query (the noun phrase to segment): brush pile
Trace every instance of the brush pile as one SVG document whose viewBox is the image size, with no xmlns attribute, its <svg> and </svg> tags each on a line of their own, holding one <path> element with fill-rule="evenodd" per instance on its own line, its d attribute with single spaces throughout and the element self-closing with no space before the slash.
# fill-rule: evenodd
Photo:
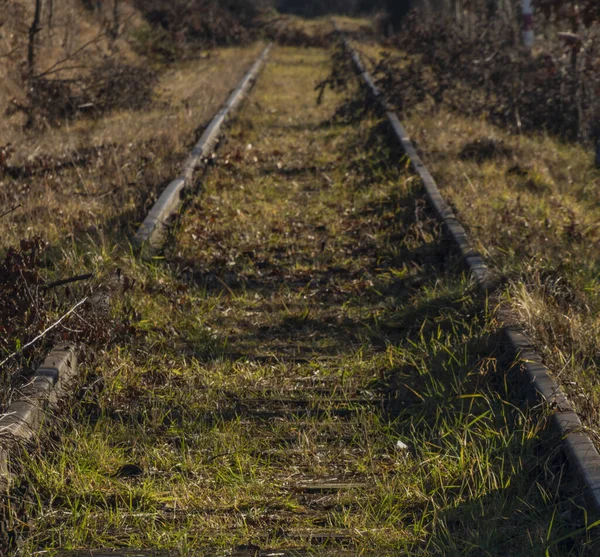
<svg viewBox="0 0 600 557">
<path fill-rule="evenodd" d="M 154 89 L 158 75 L 150 69 L 131 65 L 109 58 L 102 64 L 94 68 L 87 74 L 65 79 L 38 77 L 29 79 L 26 103 L 13 102 L 6 114 L 21 112 L 27 116 L 25 128 L 39 128 L 47 125 L 54 126 L 60 125 L 66 120 L 71 120 L 84 116 L 92 116 L 97 117 L 112 111 L 121 109 L 130 110 L 141 110 L 152 101 Z"/>
</svg>

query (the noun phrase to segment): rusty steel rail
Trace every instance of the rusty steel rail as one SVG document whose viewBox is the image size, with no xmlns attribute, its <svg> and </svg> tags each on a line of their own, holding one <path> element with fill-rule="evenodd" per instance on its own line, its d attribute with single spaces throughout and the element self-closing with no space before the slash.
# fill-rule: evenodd
<svg viewBox="0 0 600 557">
<path fill-rule="evenodd" d="M 185 162 L 181 174 L 167 186 L 146 217 L 134 237 L 134 242 L 138 248 L 148 244 L 152 248 L 160 247 L 163 237 L 164 227 L 170 217 L 178 211 L 181 205 L 183 192 L 191 186 L 193 176 L 196 169 L 200 167 L 204 159 L 210 155 L 215 148 L 222 134 L 223 125 L 237 109 L 257 78 L 264 64 L 271 47 L 270 43 L 264 50 L 219 111 L 215 115 L 188 157 Z"/>
<path fill-rule="evenodd" d="M 589 512 L 596 518 L 600 518 L 600 455 L 568 398 L 543 362 L 541 356 L 522 328 L 505 326 L 501 328 L 509 350 L 516 355 L 515 363 L 521 370 L 530 394 L 553 411 L 552 426 L 561 438 L 563 449 L 578 481 Z M 392 132 L 409 162 L 411 169 L 420 177 L 427 199 L 449 236 L 457 247 L 472 277 L 478 286 L 487 291 L 492 290 L 497 282 L 493 272 L 472 245 L 466 231 L 439 190 L 434 179 L 422 161 L 399 118 L 368 72 L 359 55 L 337 24 L 332 23 L 339 34 L 357 72 L 373 101 L 384 113 Z M 507 309 L 499 311 L 499 318 L 506 323 Z"/>
</svg>

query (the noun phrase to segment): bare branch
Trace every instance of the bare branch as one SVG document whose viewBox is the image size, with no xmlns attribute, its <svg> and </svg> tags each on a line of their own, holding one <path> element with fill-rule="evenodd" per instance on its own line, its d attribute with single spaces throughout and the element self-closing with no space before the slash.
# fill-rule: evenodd
<svg viewBox="0 0 600 557">
<path fill-rule="evenodd" d="M 0 218 L 4 217 L 10 214 L 15 211 L 19 208 L 22 207 L 22 204 L 20 204 L 8 210 L 1 214 L 0 213 Z"/>
<path fill-rule="evenodd" d="M 71 277 L 66 279 L 62 279 L 48 284 L 41 287 L 41 289 L 45 291 L 61 286 L 75 282 L 87 280 L 93 277 L 93 273 L 90 273 Z"/>
<path fill-rule="evenodd" d="M 66 68 L 61 66 L 76 57 L 89 47 L 97 43 L 102 38 L 110 35 L 110 31 L 104 31 L 101 32 L 92 39 L 85 43 L 71 54 L 56 62 L 51 66 L 42 72 L 36 75 L 35 80 L 67 69 L 79 69 L 86 66 L 71 66 Z M 123 28 L 133 18 L 134 14 L 131 15 L 123 21 Z M 124 31 L 120 34 L 117 37 L 122 35 Z"/>
<path fill-rule="evenodd" d="M 55 68 L 56 69 L 46 71 L 34 77 L 34 79 L 45 77 L 62 71 L 73 70 L 84 69 L 89 66 L 83 65 L 78 65 L 76 66 L 66 66 Z M 59 80 L 65 82 L 71 81 L 72 82 L 77 82 L 77 79 L 73 79 L 69 80 Z"/>
<path fill-rule="evenodd" d="M 95 37 L 89 41 L 83 44 L 83 45 L 68 56 L 58 61 L 44 71 L 34 77 L 38 79 L 45 76 L 49 74 L 58 67 L 72 59 L 78 55 L 87 48 L 91 45 L 99 41 L 103 37 L 108 34 L 104 31 L 99 34 Z"/>
<path fill-rule="evenodd" d="M 66 313 L 62 316 L 54 323 L 48 327 L 32 340 L 26 344 L 19 350 L 16 351 L 11 354 L 0 363 L 0 368 L 13 358 L 23 353 L 26 349 L 30 347 L 45 336 L 49 332 L 55 328 L 59 325 L 69 316 L 77 309 L 87 301 L 89 297 L 85 297 L 75 305 Z"/>
<path fill-rule="evenodd" d="M 22 47 L 23 46 L 19 45 L 7 52 L 2 54 L 0 54 L 0 58 L 3 58 L 8 57 L 15 53 L 16 52 L 18 52 Z"/>
</svg>

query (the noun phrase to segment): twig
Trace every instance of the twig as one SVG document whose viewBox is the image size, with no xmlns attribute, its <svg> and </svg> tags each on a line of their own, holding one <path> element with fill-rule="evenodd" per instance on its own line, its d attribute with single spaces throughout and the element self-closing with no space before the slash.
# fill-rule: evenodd
<svg viewBox="0 0 600 557">
<path fill-rule="evenodd" d="M 92 39 L 85 43 L 69 55 L 58 61 L 42 72 L 34 76 L 35 80 L 65 69 L 62 65 L 63 64 L 77 57 L 82 52 L 90 46 L 96 44 L 104 37 L 108 37 L 108 31 L 103 31 Z M 132 13 L 123 23 L 123 27 L 133 18 L 134 14 Z M 122 36 L 122 33 L 117 36 Z"/>
<path fill-rule="evenodd" d="M 44 291 L 50 290 L 50 289 L 72 283 L 80 281 L 87 280 L 93 277 L 93 273 L 86 274 L 75 276 L 65 279 L 58 280 L 43 286 L 40 288 Z"/>
<path fill-rule="evenodd" d="M 22 48 L 21 46 L 16 46 L 16 47 L 9 51 L 5 53 L 0 54 L 0 58 L 8 57 L 10 56 Z"/>
<path fill-rule="evenodd" d="M 56 62 L 51 66 L 42 72 L 34 76 L 35 79 L 38 79 L 47 75 L 50 73 L 54 73 L 55 68 L 59 67 L 66 62 L 74 58 L 83 51 L 89 46 L 99 41 L 103 37 L 107 35 L 107 32 L 102 32 L 84 44 L 68 56 Z"/>
<path fill-rule="evenodd" d="M 0 213 L 0 218 L 1 218 L 10 214 L 15 211 L 19 208 L 22 207 L 22 204 L 20 204 L 16 206 L 1 214 Z"/>
<path fill-rule="evenodd" d="M 0 367 L 1 367 L 14 357 L 22 353 L 31 346 L 46 335 L 50 331 L 56 327 L 77 309 L 87 301 L 89 297 L 86 297 L 80 301 L 54 323 L 48 327 L 32 340 L 23 346 L 20 350 L 16 351 L 11 354 L 0 363 Z"/>
<path fill-rule="evenodd" d="M 65 71 L 69 70 L 86 69 L 88 66 L 81 64 L 80 65 L 66 66 L 62 66 L 46 71 L 41 74 L 35 76 L 35 79 L 39 79 L 46 76 Z M 67 79 L 63 80 L 56 80 L 64 83 L 67 82 L 71 82 L 76 83 L 80 81 L 79 79 L 72 79 L 68 80 Z"/>
</svg>

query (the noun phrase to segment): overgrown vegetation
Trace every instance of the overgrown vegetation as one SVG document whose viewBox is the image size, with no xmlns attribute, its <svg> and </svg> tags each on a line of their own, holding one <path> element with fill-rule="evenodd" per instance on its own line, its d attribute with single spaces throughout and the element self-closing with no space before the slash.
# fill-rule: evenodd
<svg viewBox="0 0 600 557">
<path fill-rule="evenodd" d="M 508 397 L 493 338 L 494 309 L 482 303 L 441 241 L 438 225 L 428 214 L 419 186 L 397 163 L 399 154 L 390 149 L 380 122 L 371 113 L 334 118 L 342 96 L 327 94 L 317 107 L 315 95 L 306 95 L 328 72 L 329 58 L 324 51 L 281 48 L 275 52 L 249 103 L 205 182 L 204 196 L 192 202 L 174 229 L 164 258 L 141 262 L 125 250 L 115 249 L 109 257 L 137 282 L 125 305 L 133 326 L 128 342 L 110 349 L 89 373 L 77 403 L 70 405 L 59 425 L 14 463 L 26 496 L 27 519 L 8 523 L 14 537 L 26 532 L 23 550 L 31 553 L 59 548 L 120 547 L 177 550 L 186 555 L 217 551 L 302 548 L 323 555 L 463 555 L 474 550 L 489 555 L 594 555 L 592 533 L 572 502 L 566 467 L 546 439 L 544 409 L 521 407 Z"/>
<path fill-rule="evenodd" d="M 123 547 L 176 550 L 192 555 L 203 549 L 314 547 L 321 554 L 492 555 L 596 555 L 595 527 L 581 511 L 576 484 L 546 429 L 547 412 L 516 401 L 505 374 L 512 360 L 498 349 L 494 303 L 474 292 L 445 245 L 414 180 L 398 162 L 402 156 L 390 148 L 381 125 L 359 95 L 344 103 L 340 94 L 309 95 L 327 73 L 328 55 L 323 50 L 280 48 L 204 183 L 203 198 L 189 201 L 186 214 L 175 224 L 165 254 L 144 262 L 132 254 L 127 240 L 163 186 L 175 176 L 182 158 L 258 49 L 217 48 L 249 41 L 269 6 L 245 2 L 196 1 L 191 3 L 139 3 L 145 21 L 127 41 L 116 40 L 123 28 L 112 12 L 102 12 L 112 54 L 86 69 L 85 76 L 62 74 L 43 81 L 63 104 L 38 118 L 43 136 L 22 136 L 10 163 L 0 160 L 2 202 L 18 209 L 3 221 L 2 248 L 36 231 L 53 243 L 41 269 L 38 239 L 9 252 L 0 274 L 0 310 L 6 314 L 5 352 L 36 335 L 85 295 L 116 293 L 112 309 L 89 307 L 46 338 L 97 343 L 96 359 L 87 359 L 76 400 L 64 407 L 54 428 L 14 458 L 11 469 L 19 478 L 4 509 L 2 551 L 49 552 L 59 548 Z M 474 62 L 470 55 L 428 57 L 406 36 L 408 57 L 380 64 L 382 85 L 397 92 L 390 68 L 415 73 L 414 88 L 401 100 L 410 127 L 460 213 L 510 280 L 505 292 L 552 363 L 562 362 L 572 396 L 589 386 L 591 394 L 577 401 L 589 424 L 595 425 L 600 388 L 584 367 L 597 365 L 598 304 L 595 212 L 597 175 L 590 164 L 573 167 L 567 162 L 585 152 L 549 138 L 514 136 L 470 114 L 457 94 L 474 73 L 460 66 L 458 81 L 440 87 L 433 76 L 446 70 L 440 60 Z M 325 21 L 288 18 L 266 18 L 261 31 L 285 45 L 324 46 L 332 40 Z M 554 131 L 568 137 L 591 136 L 571 112 Z M 93 290 L 88 283 L 49 288 L 56 280 L 85 272 L 95 273 Z M 512 128 L 509 91 L 490 121 Z M 573 89 L 568 72 L 560 77 L 565 100 Z M 160 65 L 160 74 L 140 69 L 140 59 Z M 334 78 L 354 93 L 355 84 L 338 74 Z M 540 118 L 549 116 L 532 103 L 523 103 Z M 96 120 L 75 118 L 82 110 L 97 114 Z M 532 123 L 520 108 L 521 131 Z M 85 7 L 97 17 L 95 1 Z"/>
<path fill-rule="evenodd" d="M 213 0 L 202 0 L 166 2 L 161 0 L 145 1 L 135 1 L 135 5 L 145 18 L 147 25 L 135 31 L 138 50 L 155 58 L 170 61 L 197 53 L 199 49 L 203 49 L 218 46 L 246 43 L 260 34 L 261 21 L 268 11 L 270 4 L 267 0 L 229 0 L 224 2 Z"/>
<path fill-rule="evenodd" d="M 114 342 L 128 333 L 128 316 L 109 309 L 106 303 L 109 295 L 117 306 L 128 279 L 124 273 L 117 277 L 117 264 L 110 259 L 116 244 L 128 245 L 129 239 L 163 188 L 180 170 L 181 162 L 197 139 L 203 127 L 253 60 L 259 49 L 258 45 L 244 50 L 215 51 L 213 58 L 168 72 L 160 81 L 160 95 L 143 114 L 122 109 L 92 121 L 83 119 L 77 126 L 54 129 L 15 139 L 15 154 L 0 171 L 0 205 L 12 210 L 0 217 L 0 252 L 6 261 L 0 272 L 0 351 L 2 396 L 0 401 L 4 408 L 15 392 L 57 342 L 74 341 L 81 348 L 88 347 L 86 362 L 90 364 L 107 343 Z M 86 298 L 90 298 L 66 319 L 24 350 L 26 345 L 55 323 L 74 306 Z M 56 281 L 93 273 L 94 278 L 61 285 Z M 41 154 L 27 159 L 30 152 Z"/>
<path fill-rule="evenodd" d="M 588 141 L 598 139 L 600 115 L 600 27 L 582 13 L 579 19 L 560 17 L 562 12 L 536 13 L 537 44 L 531 54 L 521 46 L 518 2 L 491 2 L 481 0 L 465 6 L 464 11 L 447 11 L 441 8 L 431 13 L 423 9 L 415 10 L 403 20 L 398 33 L 388 42 L 401 52 L 381 59 L 377 68 L 381 84 L 389 97 L 401 111 L 408 113 L 417 105 L 426 104 L 434 111 L 443 106 L 465 115 L 488 118 L 492 122 L 518 132 L 546 131 L 568 139 Z M 559 31 L 569 31 L 574 33 L 560 35 Z"/>
<path fill-rule="evenodd" d="M 64 79 L 48 79 L 43 77 L 31 79 L 28 84 L 26 105 L 14 101 L 7 111 L 8 116 L 20 111 L 26 115 L 25 128 L 39 129 L 45 126 L 60 126 L 81 116 L 92 115 L 96 117 L 115 110 L 140 110 L 149 105 L 153 98 L 157 75 L 153 70 L 120 62 L 114 59 L 110 59 L 92 69 L 89 73 L 78 78 Z"/>
<path fill-rule="evenodd" d="M 0 347 L 3 363 L 1 404 L 6 405 L 15 374 L 18 381 L 22 381 L 21 370 L 24 362 L 23 358 L 18 358 L 21 347 L 40 333 L 48 322 L 48 307 L 40 290 L 42 281 L 39 271 L 39 259 L 45 246 L 39 237 L 26 241 L 22 241 L 19 247 L 11 247 L 0 265 Z"/>
<path fill-rule="evenodd" d="M 94 276 L 94 272 L 66 277 L 53 281 L 44 277 L 52 274 L 46 267 L 47 245 L 40 237 L 33 237 L 29 240 L 22 240 L 19 247 L 10 247 L 0 265 L 0 350 L 1 384 L 0 403 L 5 409 L 10 402 L 15 388 L 21 387 L 49 351 L 59 343 L 70 342 L 77 344 L 80 355 L 86 347 L 98 351 L 126 331 L 126 321 L 114 321 L 110 316 L 109 306 L 111 298 L 118 298 L 122 286 L 129 288 L 131 284 L 127 278 L 119 276 L 116 281 L 106 276 Z"/>
<path fill-rule="evenodd" d="M 32 346 L 27 345 L 79 301 L 93 294 L 99 288 L 104 292 L 113 283 L 115 267 L 98 273 L 97 263 L 84 255 L 95 242 L 110 251 L 113 244 L 126 241 L 164 186 L 179 172 L 179 164 L 204 126 L 253 59 L 260 46 L 247 46 L 244 50 L 212 48 L 213 58 L 194 61 L 193 67 L 182 62 L 173 68 L 150 69 L 131 49 L 129 31 L 140 21 L 130 2 L 119 2 L 82 6 L 77 2 L 58 3 L 42 2 L 8 4 L 0 38 L 6 63 L 1 69 L 2 104 L 11 98 L 0 126 L 0 203 L 2 207 L 0 253 L 7 260 L 0 273 L 2 317 L 0 341 L 2 367 L 3 407 L 12 398 L 14 386 L 23 382 L 55 342 L 69 340 L 100 346 L 120 330 L 121 324 L 104 320 L 103 309 L 87 302 L 62 324 L 43 334 Z M 48 288 L 53 281 L 95 272 L 92 282 Z M 97 324 L 94 315 L 102 315 Z"/>
<path fill-rule="evenodd" d="M 98 116 L 116 110 L 140 110 L 147 107 L 153 96 L 157 70 L 164 70 L 167 64 L 198 56 L 204 51 L 227 45 L 245 44 L 262 34 L 261 20 L 268 15 L 268 3 L 247 0 L 179 2 L 112 0 L 108 2 L 85 2 L 69 0 L 66 5 L 57 5 L 51 0 L 22 0 L 10 8 L 3 29 L 7 36 L 2 56 L 8 60 L 3 73 L 6 80 L 6 97 L 0 107 L 13 121 L 38 130 L 46 126 L 59 126 L 84 116 Z"/>
<path fill-rule="evenodd" d="M 383 49 L 361 44 L 374 70 L 379 69 L 379 83 L 394 100 L 408 130 L 445 195 L 469 230 L 479 249 L 507 278 L 507 286 L 500 295 L 509 303 L 576 406 L 578 413 L 596 439 L 600 430 L 598 365 L 599 300 L 598 277 L 598 187 L 600 180 L 589 145 L 594 133 L 582 131 L 592 129 L 595 100 L 583 105 L 587 120 L 577 120 L 578 110 L 567 102 L 575 87 L 568 76 L 575 76 L 570 49 L 558 61 L 570 70 L 554 75 L 552 83 L 541 81 L 533 97 L 515 97 L 504 114 L 496 112 L 496 91 L 508 91 L 514 82 L 506 71 L 515 69 L 507 59 L 506 69 L 498 68 L 499 75 L 507 77 L 505 82 L 487 90 L 471 81 L 474 77 L 473 60 L 487 60 L 482 56 L 466 47 L 459 55 L 448 42 L 463 35 L 467 38 L 459 44 L 469 45 L 468 20 L 465 15 L 464 28 L 452 29 L 431 43 L 414 41 L 407 31 Z M 511 44 L 491 54 L 497 57 L 512 53 L 530 68 L 540 68 L 547 44 L 556 44 L 552 38 L 546 43 L 541 36 L 531 59 Z M 436 23 L 412 19 L 406 23 L 415 34 Z M 586 46 L 595 48 L 596 24 L 580 31 L 594 40 Z M 565 21 L 550 13 L 548 33 Z M 481 64 L 475 67 L 496 71 L 496 63 L 490 60 L 489 66 Z M 577 53 L 577 64 L 580 69 L 580 54 L 587 65 L 586 52 Z M 398 80 L 390 68 L 397 63 Z M 521 127 L 513 116 L 518 108 Z M 561 101 L 556 95 L 559 89 L 565 95 Z M 482 28 L 488 36 L 494 28 Z M 581 136 L 582 142 L 566 141 Z M 519 28 L 515 27 L 514 36 L 517 41 Z M 598 75 L 591 75 L 592 86 Z M 484 72 L 477 78 L 483 83 Z"/>
<path fill-rule="evenodd" d="M 569 145 L 548 136 L 515 136 L 480 120 L 467 118 L 443 109 L 433 115 L 416 111 L 405 120 L 444 193 L 450 199 L 481 250 L 508 278 L 508 286 L 505 295 L 564 387 L 569 393 L 586 425 L 598 432 L 600 417 L 597 410 L 600 399 L 600 386 L 597 375 L 599 347 L 598 343 L 600 302 L 598 286 L 599 261 L 597 256 L 598 234 L 598 187 L 600 179 L 590 152 L 578 145 Z"/>
</svg>

